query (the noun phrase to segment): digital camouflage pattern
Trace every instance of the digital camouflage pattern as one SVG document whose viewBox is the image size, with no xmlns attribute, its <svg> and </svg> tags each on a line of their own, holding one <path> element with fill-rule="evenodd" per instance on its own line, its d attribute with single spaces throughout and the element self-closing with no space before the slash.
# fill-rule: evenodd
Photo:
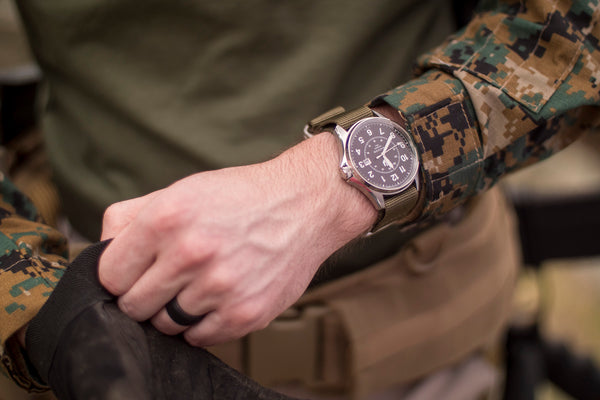
<svg viewBox="0 0 600 400">
<path fill-rule="evenodd" d="M 61 277 L 66 266 L 67 243 L 60 233 L 44 224 L 33 205 L 4 175 L 0 173 L 0 250 L 0 280 L 1 284 L 0 299 L 0 346 L 3 371 L 22 386 L 30 390 L 41 389 L 40 385 L 34 380 L 32 380 L 15 341 L 7 341 L 18 330 L 27 324 L 37 313 Z"/>
<path fill-rule="evenodd" d="M 471 23 L 444 43 L 419 59 L 417 78 L 388 92 L 384 99 L 405 114 L 420 152 L 426 196 L 423 213 L 417 221 L 426 221 L 441 215 L 494 184 L 505 173 L 547 157 L 566 146 L 582 134 L 598 125 L 597 106 L 599 101 L 600 59 L 598 18 L 600 13 L 598 1 L 507 0 L 485 2 Z M 2 302 L 0 332 L 3 366 L 15 376 L 16 366 L 24 364 L 17 353 L 5 347 L 6 339 L 30 320 L 51 292 L 64 267 L 65 243 L 56 232 L 42 225 L 31 208 L 4 177 L 1 181 L 0 229 L 4 254 L 1 259 L 0 298 Z M 36 382 L 22 377 L 20 384 L 32 388 Z"/>
<path fill-rule="evenodd" d="M 587 131 L 597 128 L 600 118 L 597 107 L 600 99 L 598 84 L 600 80 L 600 28 L 597 23 L 600 16 L 599 1 L 533 0 L 527 1 L 484 2 L 475 18 L 462 30 L 435 49 L 421 57 L 418 62 L 420 77 L 389 92 L 384 99 L 396 107 L 406 116 L 420 152 L 427 195 L 420 222 L 441 215 L 494 184 L 505 173 L 543 159 L 563 148 Z"/>
</svg>

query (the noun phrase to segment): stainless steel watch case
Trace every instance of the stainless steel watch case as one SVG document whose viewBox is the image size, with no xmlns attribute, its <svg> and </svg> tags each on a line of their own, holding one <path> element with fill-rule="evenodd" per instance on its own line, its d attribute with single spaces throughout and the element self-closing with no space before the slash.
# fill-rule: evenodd
<svg viewBox="0 0 600 400">
<path fill-rule="evenodd" d="M 341 158 L 339 166 L 339 170 L 341 177 L 364 194 L 370 200 L 377 210 L 381 210 L 385 209 L 385 196 L 392 196 L 402 192 L 407 188 L 414 183 L 418 189 L 419 185 L 419 178 L 418 174 L 419 164 L 418 159 L 415 157 L 412 174 L 401 187 L 390 190 L 381 189 L 372 185 L 363 179 L 347 157 L 348 151 L 348 140 L 352 133 L 354 128 L 361 122 L 373 118 L 384 118 L 392 124 L 407 137 L 411 150 L 416 157 L 417 153 L 416 148 L 409 134 L 397 123 L 375 112 L 376 116 L 362 119 L 354 124 L 347 130 L 338 125 L 334 129 L 336 136 L 340 140 Z"/>
</svg>

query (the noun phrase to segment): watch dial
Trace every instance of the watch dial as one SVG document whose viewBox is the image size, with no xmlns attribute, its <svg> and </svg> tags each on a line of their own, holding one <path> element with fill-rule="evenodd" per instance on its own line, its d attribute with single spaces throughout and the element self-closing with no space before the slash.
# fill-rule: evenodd
<svg viewBox="0 0 600 400">
<path fill-rule="evenodd" d="M 363 180 L 373 187 L 387 191 L 399 190 L 403 188 L 414 179 L 418 165 L 417 155 L 406 134 L 399 126 L 385 118 L 373 117 L 361 121 L 351 129 L 347 151 L 350 163 Z"/>
</svg>

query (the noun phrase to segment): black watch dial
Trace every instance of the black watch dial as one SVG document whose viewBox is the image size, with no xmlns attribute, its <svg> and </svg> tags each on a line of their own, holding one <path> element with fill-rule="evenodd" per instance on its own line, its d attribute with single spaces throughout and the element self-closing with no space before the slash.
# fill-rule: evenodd
<svg viewBox="0 0 600 400">
<path fill-rule="evenodd" d="M 353 168 L 367 184 L 375 188 L 391 193 L 398 192 L 414 180 L 418 166 L 418 159 L 415 149 L 406 132 L 397 124 L 385 118 L 374 117 L 361 120 L 350 129 L 347 145 L 347 157 Z"/>
</svg>

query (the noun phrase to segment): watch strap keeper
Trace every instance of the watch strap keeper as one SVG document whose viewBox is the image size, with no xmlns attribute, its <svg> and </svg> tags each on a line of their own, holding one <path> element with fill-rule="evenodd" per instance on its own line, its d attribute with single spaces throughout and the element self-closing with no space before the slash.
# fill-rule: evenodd
<svg viewBox="0 0 600 400">
<path fill-rule="evenodd" d="M 336 125 L 338 125 L 347 130 L 355 123 L 362 119 L 374 116 L 374 112 L 368 106 L 363 106 L 346 112 L 343 107 L 339 106 L 324 113 L 309 121 L 304 131 L 306 137 L 310 137 L 323 131 L 333 132 Z"/>
</svg>

